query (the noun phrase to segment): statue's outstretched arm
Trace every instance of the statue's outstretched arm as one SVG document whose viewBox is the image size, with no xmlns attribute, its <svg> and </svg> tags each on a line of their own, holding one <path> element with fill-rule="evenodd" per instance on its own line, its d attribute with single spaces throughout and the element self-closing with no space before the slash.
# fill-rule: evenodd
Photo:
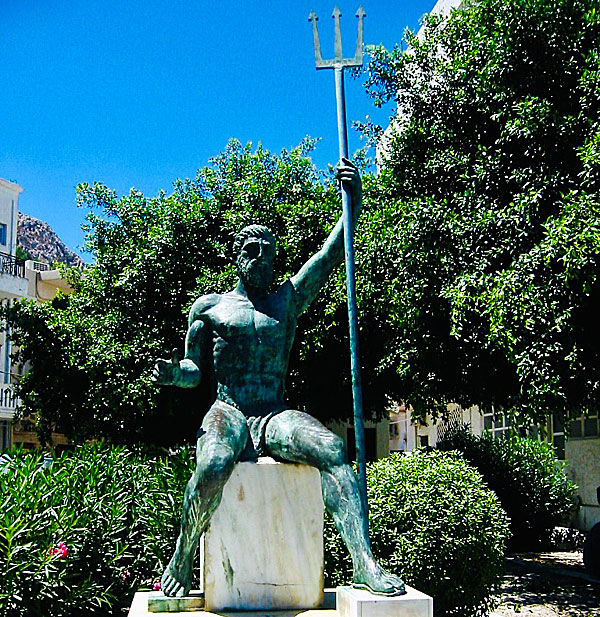
<svg viewBox="0 0 600 617">
<path fill-rule="evenodd" d="M 200 370 L 205 326 L 199 318 L 191 323 L 186 336 L 185 345 L 185 357 L 180 361 L 178 349 L 174 349 L 169 360 L 160 359 L 156 361 L 152 375 L 152 381 L 162 385 L 172 385 L 185 388 L 193 388 L 200 384 L 202 374 Z"/>
<path fill-rule="evenodd" d="M 298 305 L 298 314 L 302 313 L 310 304 L 327 280 L 334 268 L 342 262 L 344 254 L 343 237 L 343 224 L 341 216 L 321 249 L 307 261 L 297 274 L 290 279 L 297 293 Z M 362 206 L 362 188 L 360 175 L 356 167 L 348 159 L 342 159 L 337 168 L 337 178 L 343 183 L 350 188 L 351 203 L 354 224 L 357 220 Z"/>
</svg>

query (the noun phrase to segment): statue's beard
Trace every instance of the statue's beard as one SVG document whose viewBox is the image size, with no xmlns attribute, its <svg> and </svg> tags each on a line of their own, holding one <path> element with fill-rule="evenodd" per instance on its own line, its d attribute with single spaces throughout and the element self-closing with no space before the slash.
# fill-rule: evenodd
<svg viewBox="0 0 600 617">
<path fill-rule="evenodd" d="M 239 275 L 244 285 L 251 288 L 262 291 L 266 291 L 272 283 L 273 277 L 272 266 L 267 262 L 253 262 L 247 259 L 239 258 L 237 263 Z"/>
</svg>

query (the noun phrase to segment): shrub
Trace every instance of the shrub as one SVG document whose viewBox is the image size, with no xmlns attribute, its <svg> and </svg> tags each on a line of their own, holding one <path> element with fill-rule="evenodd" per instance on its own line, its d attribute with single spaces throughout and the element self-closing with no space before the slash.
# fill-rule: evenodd
<svg viewBox="0 0 600 617">
<path fill-rule="evenodd" d="M 0 614 L 6 617 L 36 616 L 55 617 L 95 614 L 120 614 L 120 608 L 128 604 L 135 590 L 162 570 L 172 548 L 178 525 L 184 484 L 189 476 L 189 452 L 182 452 L 174 456 L 153 459 L 121 448 L 93 445 L 79 448 L 54 460 L 49 470 L 43 467 L 41 455 L 18 451 L 11 453 L 11 460 L 0 467 Z"/>
<path fill-rule="evenodd" d="M 370 514 L 370 533 L 373 552 L 384 567 L 403 576 L 406 583 L 434 597 L 436 617 L 459 615 L 463 617 L 485 614 L 493 603 L 492 595 L 502 577 L 505 540 L 508 535 L 508 521 L 495 495 L 485 486 L 479 473 L 455 453 L 417 451 L 409 455 L 393 455 L 369 465 L 367 471 Z M 351 581 L 351 562 L 331 519 L 327 516 L 325 533 L 326 585 L 336 585 Z"/>
<path fill-rule="evenodd" d="M 564 463 L 558 460 L 551 445 L 532 438 L 511 434 L 502 439 L 495 439 L 488 433 L 476 437 L 465 425 L 456 425 L 436 444 L 439 450 L 458 450 L 464 455 L 465 459 L 477 468 L 489 486 L 496 494 L 509 517 L 512 535 L 508 544 L 512 549 L 529 550 L 548 542 L 554 527 L 569 522 L 575 507 L 574 495 L 577 488 L 564 474 Z"/>
</svg>

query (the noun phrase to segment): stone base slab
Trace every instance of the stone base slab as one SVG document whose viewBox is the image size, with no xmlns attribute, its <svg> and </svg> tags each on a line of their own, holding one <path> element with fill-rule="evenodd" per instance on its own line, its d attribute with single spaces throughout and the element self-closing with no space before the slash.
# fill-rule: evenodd
<svg viewBox="0 0 600 617">
<path fill-rule="evenodd" d="M 153 591 L 148 593 L 147 602 L 148 612 L 153 613 L 169 613 L 202 611 L 205 605 L 203 592 L 192 590 L 186 597 L 166 597 L 162 591 Z"/>
<path fill-rule="evenodd" d="M 339 617 L 335 609 L 313 609 L 305 610 L 297 609 L 281 611 L 247 611 L 213 612 L 200 609 L 194 609 L 193 611 L 159 612 L 149 612 L 148 607 L 149 595 L 155 592 L 137 592 L 134 597 L 127 617 L 158 617 L 162 615 L 164 617 L 185 617 L 191 614 L 203 617 Z"/>
<path fill-rule="evenodd" d="M 350 587 L 337 587 L 337 613 L 339 617 L 433 617 L 433 598 L 413 588 L 406 586 L 406 594 L 399 596 L 388 597 L 373 594 L 367 591 L 357 589 Z"/>
<path fill-rule="evenodd" d="M 136 592 L 129 613 L 129 617 L 184 617 L 194 611 L 204 617 L 433 617 L 433 598 L 407 585 L 407 593 L 401 596 L 389 597 L 375 595 L 369 592 L 348 587 L 338 587 L 336 594 L 326 589 L 324 604 L 322 608 L 305 610 L 299 609 L 283 610 L 237 611 L 212 611 L 197 609 L 164 612 L 148 611 L 149 598 L 157 597 L 157 592 Z M 192 600 L 203 597 L 200 594 L 191 596 Z M 178 600 L 190 600 L 190 596 Z"/>
</svg>

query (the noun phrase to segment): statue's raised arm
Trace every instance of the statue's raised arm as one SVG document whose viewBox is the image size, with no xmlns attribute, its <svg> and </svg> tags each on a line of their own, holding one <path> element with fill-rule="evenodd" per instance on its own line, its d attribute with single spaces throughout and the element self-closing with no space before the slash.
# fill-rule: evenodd
<svg viewBox="0 0 600 617">
<path fill-rule="evenodd" d="M 291 281 L 296 291 L 298 300 L 298 314 L 302 313 L 308 307 L 327 280 L 334 268 L 343 261 L 344 251 L 343 224 L 341 216 L 321 249 L 307 261 L 297 274 L 292 277 Z M 337 167 L 337 178 L 350 188 L 351 203 L 353 220 L 355 225 L 362 206 L 362 186 L 359 171 L 348 159 L 342 159 Z"/>
</svg>

